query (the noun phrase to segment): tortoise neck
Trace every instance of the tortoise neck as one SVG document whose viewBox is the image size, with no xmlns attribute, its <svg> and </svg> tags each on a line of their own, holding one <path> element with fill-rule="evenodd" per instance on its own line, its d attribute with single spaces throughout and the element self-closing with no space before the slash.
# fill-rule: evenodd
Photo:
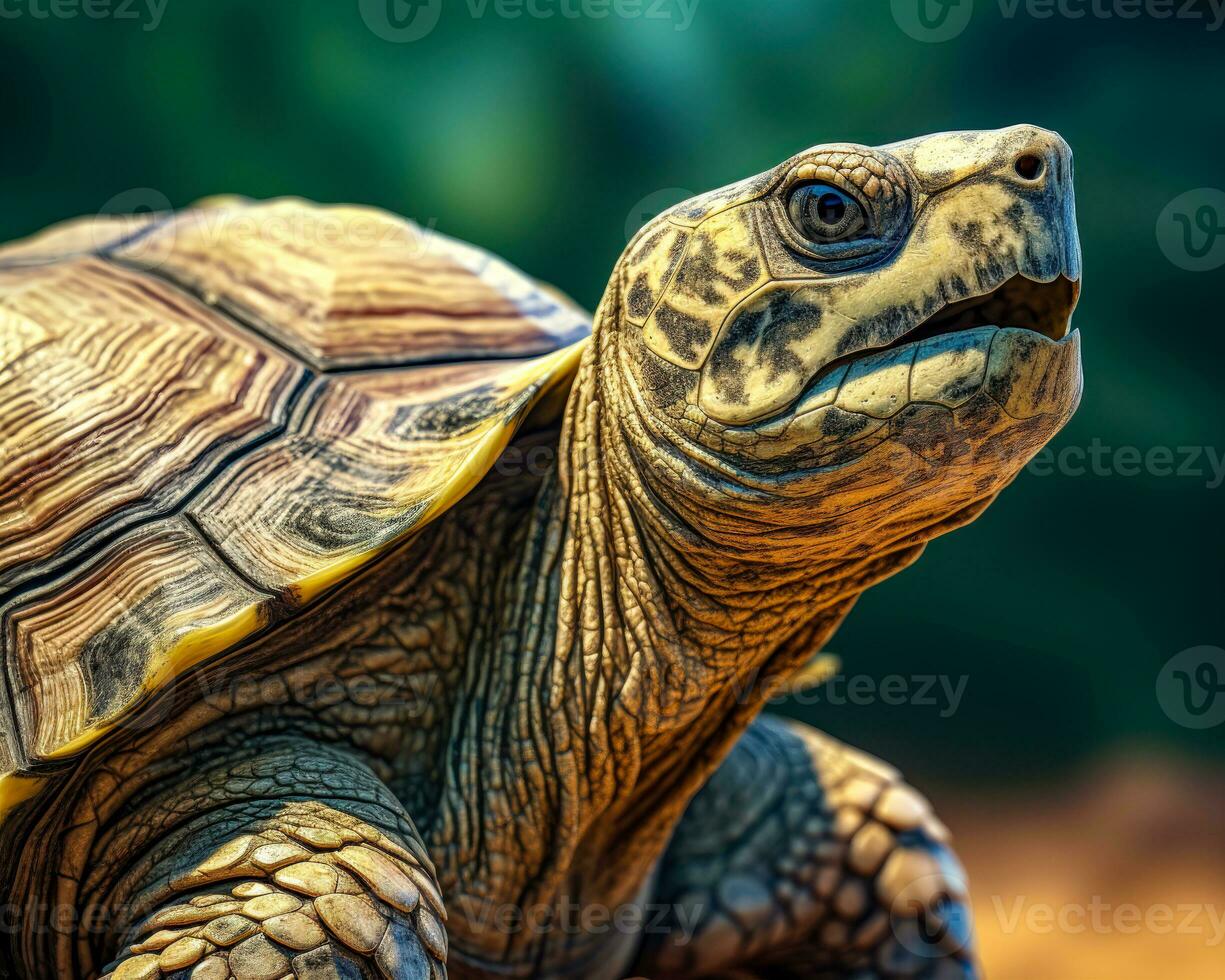
<svg viewBox="0 0 1225 980">
<path fill-rule="evenodd" d="M 618 345 L 632 328 L 624 324 L 599 326 L 580 366 L 566 410 L 555 485 L 548 489 L 550 535 L 559 542 L 558 611 L 554 662 L 579 658 L 589 666 L 587 696 L 608 688 L 639 722 L 636 741 L 646 752 L 658 739 L 661 751 L 674 753 L 674 737 L 687 738 L 699 716 L 707 716 L 728 690 L 760 708 L 752 689 L 795 666 L 787 657 L 807 658 L 863 590 L 915 559 L 923 547 L 910 537 L 872 549 L 848 547 L 837 536 L 820 538 L 808 527 L 787 526 L 772 511 L 773 501 L 760 492 L 740 494 L 724 483 L 691 476 L 699 464 L 645 423 Z"/>
<path fill-rule="evenodd" d="M 638 421 L 617 365 L 619 329 L 601 329 L 599 322 L 567 402 L 556 475 L 542 493 L 538 529 L 530 533 L 526 566 L 537 583 L 529 601 L 557 609 L 554 629 L 532 636 L 530 645 L 541 641 L 531 681 L 537 694 L 517 728 L 543 720 L 555 753 L 566 758 L 569 815 L 558 823 L 572 832 L 561 866 L 594 900 L 612 907 L 634 900 L 687 804 L 778 687 L 823 644 L 864 588 L 902 565 L 918 551 L 831 561 L 817 568 L 809 558 L 726 545 L 705 536 L 670 505 L 678 493 L 660 478 L 659 451 Z"/>
<path fill-rule="evenodd" d="M 611 912 L 641 904 L 649 878 L 685 808 L 778 686 L 819 648 L 865 587 L 905 562 L 907 554 L 814 564 L 759 550 L 760 541 L 733 548 L 704 536 L 677 514 L 677 492 L 649 473 L 654 447 L 636 420 L 615 367 L 618 330 L 596 328 L 567 403 L 557 458 L 514 545 L 518 559 L 500 580 L 495 622 L 472 661 L 460 750 L 451 752 L 449 787 L 429 847 L 452 851 L 453 858 L 439 863 L 448 893 L 462 895 L 450 925 L 462 955 L 530 963 L 532 975 L 549 975 L 608 945 L 563 930 L 519 931 L 504 950 L 488 948 L 489 934 L 478 927 L 491 910 L 509 904 L 524 914 L 564 917 L 568 908 L 599 906 Z M 497 800 L 472 821 L 472 773 L 481 772 L 481 798 Z M 507 820 L 523 829 L 509 836 Z"/>
</svg>

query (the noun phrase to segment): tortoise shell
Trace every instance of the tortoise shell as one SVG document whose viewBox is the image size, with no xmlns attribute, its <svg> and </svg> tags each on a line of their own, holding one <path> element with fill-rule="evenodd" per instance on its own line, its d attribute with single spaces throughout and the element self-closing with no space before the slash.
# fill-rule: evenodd
<svg viewBox="0 0 1225 980">
<path fill-rule="evenodd" d="M 209 200 L 179 214 L 77 219 L 0 249 L 0 601 L 3 686 L 0 690 L 0 815 L 39 789 L 38 769 L 80 752 L 152 692 L 260 630 L 297 613 L 462 498 L 483 476 L 543 395 L 567 386 L 590 328 L 589 317 L 574 304 L 487 253 L 376 209 L 226 198 Z"/>
</svg>

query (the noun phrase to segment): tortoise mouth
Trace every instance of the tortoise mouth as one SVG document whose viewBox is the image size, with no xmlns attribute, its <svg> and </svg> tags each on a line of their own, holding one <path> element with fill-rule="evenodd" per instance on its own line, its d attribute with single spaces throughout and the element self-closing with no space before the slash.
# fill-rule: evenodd
<svg viewBox="0 0 1225 980">
<path fill-rule="evenodd" d="M 802 403 L 809 390 L 823 382 L 830 374 L 855 362 L 923 342 L 935 337 L 983 328 L 1015 328 L 1035 332 L 1057 343 L 1069 335 L 1072 315 L 1080 292 L 1080 282 L 1061 275 L 1049 282 L 1039 282 L 1018 273 L 990 292 L 953 303 L 942 308 L 884 346 L 855 351 L 824 364 L 798 399 Z"/>
<path fill-rule="evenodd" d="M 1079 293 L 1079 283 L 1061 275 L 1050 282 L 1039 282 L 1020 275 L 1015 275 L 987 294 L 950 304 L 917 325 L 889 346 L 898 346 L 940 335 L 986 326 L 1019 328 L 1039 333 L 1054 341 L 1062 340 L 1068 334 L 1072 315 Z"/>
</svg>

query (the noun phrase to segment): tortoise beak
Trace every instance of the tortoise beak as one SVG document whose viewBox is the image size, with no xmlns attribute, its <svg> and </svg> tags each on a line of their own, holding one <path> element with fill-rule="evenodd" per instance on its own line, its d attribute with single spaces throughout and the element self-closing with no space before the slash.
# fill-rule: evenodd
<svg viewBox="0 0 1225 980">
<path fill-rule="evenodd" d="M 1033 331 L 1055 341 L 1063 339 L 1071 330 L 1071 320 L 1080 295 L 1080 281 L 1061 274 L 1049 282 L 1039 282 L 1019 273 L 988 293 L 956 302 L 939 310 L 893 342 L 892 347 L 937 336 L 986 326 L 1019 328 Z"/>
</svg>

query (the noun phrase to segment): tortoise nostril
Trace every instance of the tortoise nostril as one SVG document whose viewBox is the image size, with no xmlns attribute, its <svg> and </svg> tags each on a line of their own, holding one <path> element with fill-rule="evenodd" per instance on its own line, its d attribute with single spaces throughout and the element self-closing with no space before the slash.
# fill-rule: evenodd
<svg viewBox="0 0 1225 980">
<path fill-rule="evenodd" d="M 1045 168 L 1045 163 L 1040 156 L 1031 153 L 1027 153 L 1020 156 L 1015 163 L 1015 169 L 1018 175 L 1027 180 L 1036 180 L 1041 176 Z"/>
</svg>

